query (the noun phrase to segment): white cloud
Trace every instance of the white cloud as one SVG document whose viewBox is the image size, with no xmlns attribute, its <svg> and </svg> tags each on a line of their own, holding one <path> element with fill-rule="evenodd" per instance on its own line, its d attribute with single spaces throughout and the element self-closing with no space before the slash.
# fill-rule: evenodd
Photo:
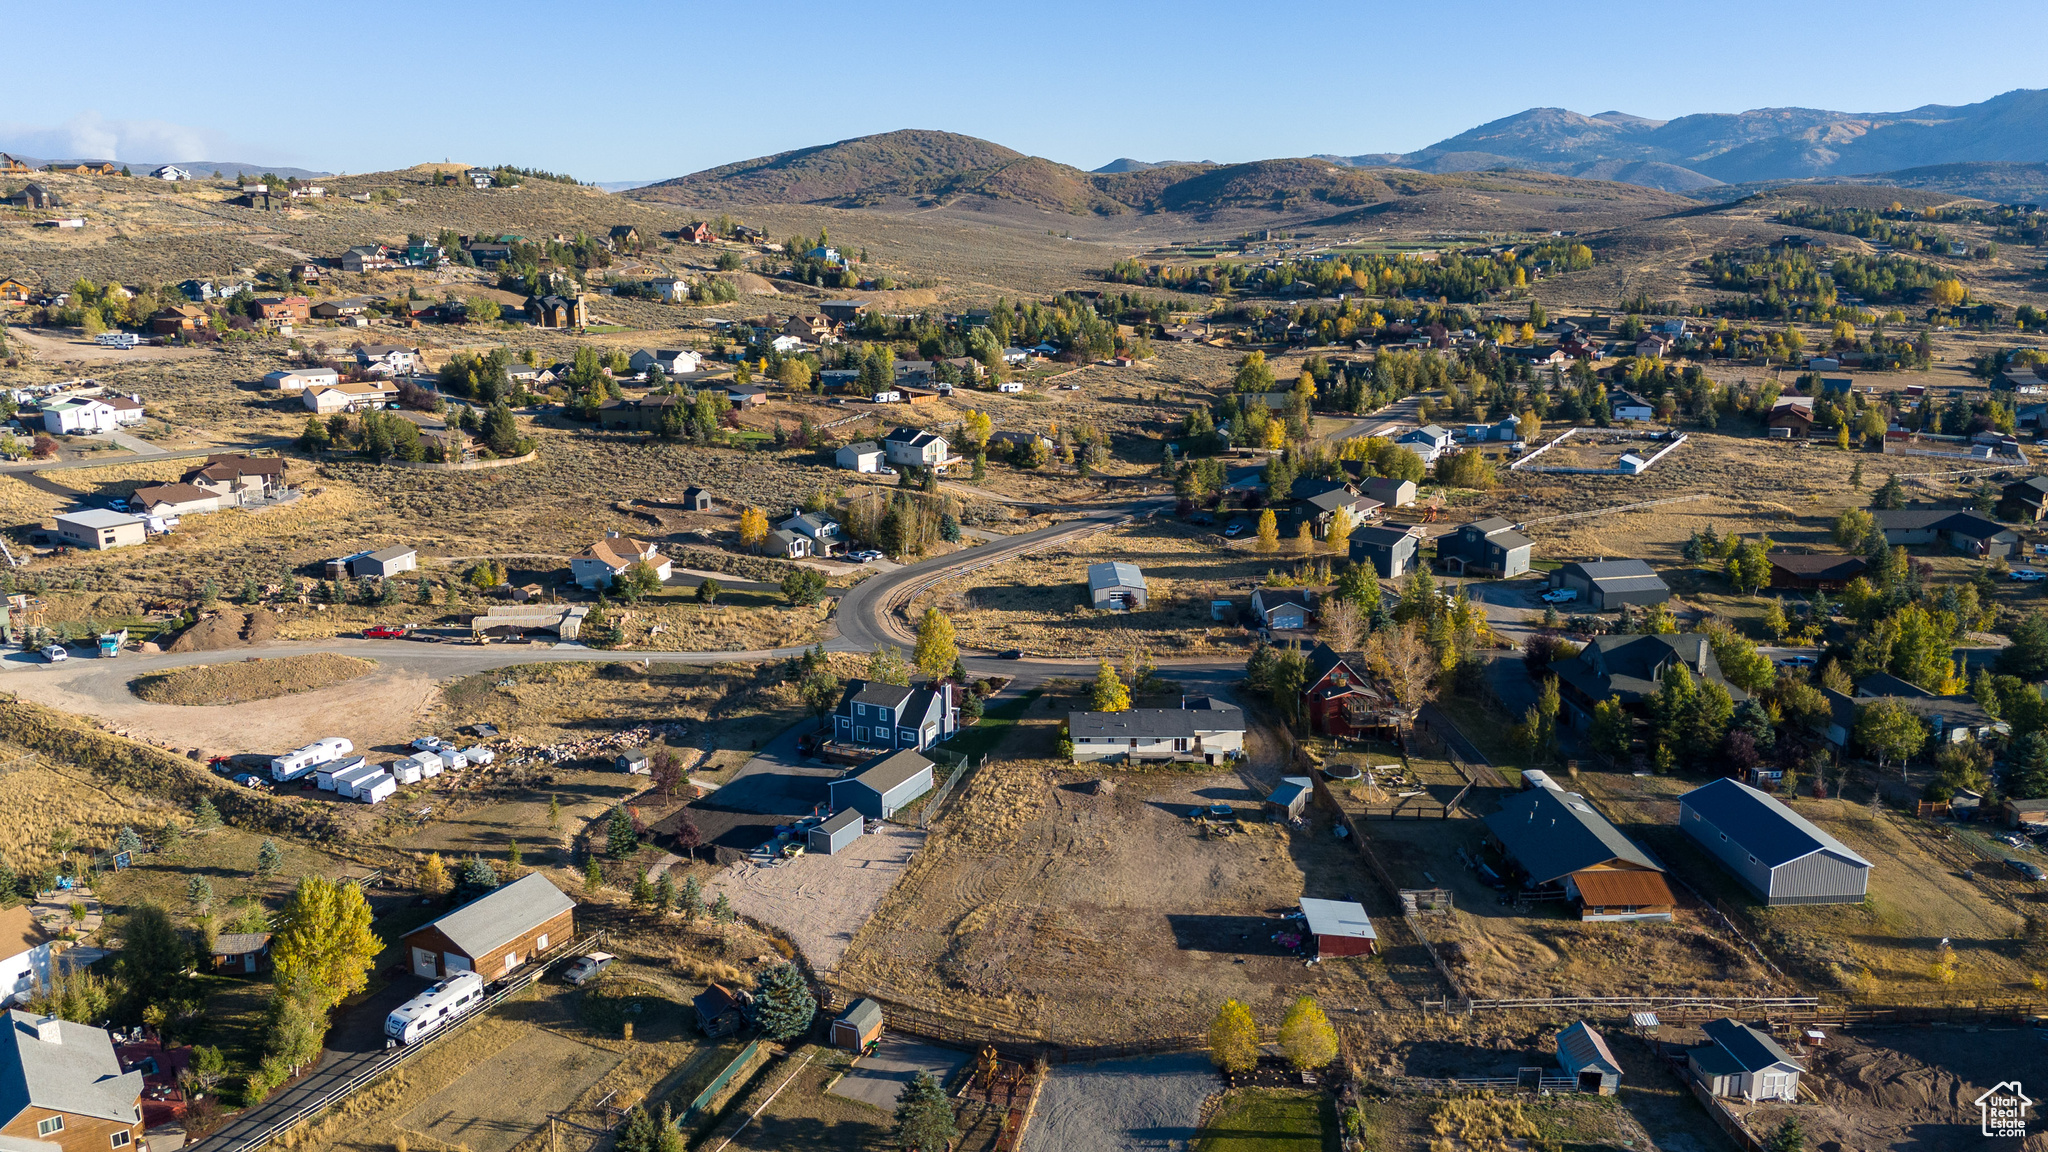
<svg viewBox="0 0 2048 1152">
<path fill-rule="evenodd" d="M 95 111 L 87 110 L 54 127 L 0 122 L 0 140 L 9 150 L 42 158 L 171 161 L 219 159 L 234 146 L 221 134 L 208 129 L 157 120 L 110 119 Z"/>
</svg>

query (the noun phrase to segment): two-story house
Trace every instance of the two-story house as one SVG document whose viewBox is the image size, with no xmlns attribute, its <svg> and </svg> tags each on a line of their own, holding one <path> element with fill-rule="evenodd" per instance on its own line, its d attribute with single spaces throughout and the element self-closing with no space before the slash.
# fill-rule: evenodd
<svg viewBox="0 0 2048 1152">
<path fill-rule="evenodd" d="M 944 438 L 934 433 L 910 427 L 897 427 L 881 441 L 887 463 L 894 466 L 942 468 L 950 458 L 949 445 Z"/>
<path fill-rule="evenodd" d="M 340 258 L 341 268 L 347 272 L 358 273 L 390 269 L 396 266 L 389 249 L 381 245 L 358 245 L 347 249 Z"/>
<path fill-rule="evenodd" d="M 379 375 L 400 375 L 412 373 L 418 366 L 418 350 L 397 345 L 357 343 L 351 350 L 359 366 L 366 372 Z"/>
<path fill-rule="evenodd" d="M 143 1119 L 140 1104 L 145 1079 L 143 1071 L 123 1071 L 107 1030 L 13 1009 L 0 1020 L 0 1140 L 10 1148 L 56 1152 L 130 1152 L 142 1135 Z"/>
<path fill-rule="evenodd" d="M 1413 451 L 1427 464 L 1434 463 L 1439 456 L 1453 448 L 1454 436 L 1450 431 L 1438 425 L 1430 424 L 1406 433 L 1396 439 L 1396 443 Z"/>
<path fill-rule="evenodd" d="M 1625 706 L 1638 710 L 1661 689 L 1663 675 L 1674 662 L 1682 662 L 1694 679 L 1711 681 L 1724 687 L 1737 704 L 1749 699 L 1746 693 L 1723 676 L 1708 636 L 1703 633 L 1596 636 L 1579 654 L 1549 666 L 1558 679 L 1561 696 L 1576 724 L 1589 723 L 1594 706 L 1617 696 Z"/>
<path fill-rule="evenodd" d="M 958 728 L 958 709 L 953 685 L 945 681 L 921 689 L 861 679 L 849 680 L 832 718 L 832 739 L 836 744 L 866 751 L 906 749 L 925 750 L 950 737 Z"/>
<path fill-rule="evenodd" d="M 809 538 L 812 542 L 811 554 L 829 556 L 843 552 L 847 547 L 841 523 L 822 513 L 799 513 L 777 524 L 778 529 Z"/>
<path fill-rule="evenodd" d="M 636 563 L 647 562 L 662 581 L 669 579 L 672 569 L 669 559 L 661 554 L 656 545 L 609 531 L 606 538 L 596 542 L 571 559 L 571 575 L 575 583 L 587 589 L 600 590 L 609 587 L 614 579 L 623 575 Z"/>
<path fill-rule="evenodd" d="M 1436 540 L 1437 556 L 1446 571 L 1454 575 L 1492 575 L 1510 579 L 1529 570 L 1533 542 L 1502 517 L 1488 517 L 1461 526 Z"/>
<path fill-rule="evenodd" d="M 286 489 L 285 475 L 286 461 L 279 457 L 255 457 L 239 454 L 215 454 L 207 457 L 203 465 L 185 473 L 180 482 L 223 496 L 243 499 L 269 497 Z"/>
<path fill-rule="evenodd" d="M 683 349 L 649 348 L 636 351 L 630 359 L 630 368 L 636 373 L 645 373 L 658 366 L 665 375 L 674 376 L 698 372 L 701 362 L 701 355 L 693 350 Z"/>
</svg>

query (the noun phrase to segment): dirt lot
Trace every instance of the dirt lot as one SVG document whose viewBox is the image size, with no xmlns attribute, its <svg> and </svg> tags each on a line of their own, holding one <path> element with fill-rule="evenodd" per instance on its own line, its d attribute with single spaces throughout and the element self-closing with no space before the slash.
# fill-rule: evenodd
<svg viewBox="0 0 2048 1152">
<path fill-rule="evenodd" d="M 235 705 L 320 690 L 369 674 L 376 666 L 374 661 L 333 654 L 312 654 L 174 669 L 141 677 L 132 686 L 137 696 L 152 703 L 184 706 Z"/>
<path fill-rule="evenodd" d="M 1023 1145 L 1025 1152 L 1144 1152 L 1186 1148 L 1199 1126 L 1199 1113 L 1204 1100 L 1224 1087 L 1222 1080 L 1204 1052 L 1058 1066 L 1048 1076 Z"/>
<path fill-rule="evenodd" d="M 922 831 L 887 824 L 880 832 L 861 835 L 844 851 L 834 855 L 810 854 L 765 868 L 742 862 L 721 873 L 706 893 L 707 901 L 724 892 L 737 911 L 784 934 L 819 975 L 830 977 L 854 937 L 904 873 L 927 836 Z"/>
</svg>

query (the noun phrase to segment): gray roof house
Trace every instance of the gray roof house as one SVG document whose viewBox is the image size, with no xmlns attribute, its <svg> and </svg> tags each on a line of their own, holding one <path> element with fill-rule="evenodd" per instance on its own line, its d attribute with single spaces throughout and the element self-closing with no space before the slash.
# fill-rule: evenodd
<svg viewBox="0 0 2048 1152">
<path fill-rule="evenodd" d="M 1414 503 L 1417 497 L 1417 486 L 1413 481 L 1384 477 L 1365 477 L 1360 480 L 1358 486 L 1361 494 L 1378 501 L 1385 507 L 1399 507 Z"/>
<path fill-rule="evenodd" d="M 1467 523 L 1435 540 L 1438 559 L 1448 572 L 1455 575 L 1491 575 L 1508 578 L 1520 575 L 1529 569 L 1533 542 L 1503 518 L 1495 516 Z"/>
<path fill-rule="evenodd" d="M 1419 542 L 1413 528 L 1393 526 L 1366 526 L 1353 530 L 1349 542 L 1351 560 L 1357 563 L 1371 563 L 1380 579 L 1393 580 L 1406 575 L 1415 565 Z"/>
<path fill-rule="evenodd" d="M 1139 566 L 1128 562 L 1117 561 L 1090 564 L 1087 574 L 1091 607 L 1107 610 L 1141 610 L 1147 606 L 1147 585 Z"/>
<path fill-rule="evenodd" d="M 1253 591 L 1249 607 L 1259 617 L 1259 626 L 1269 631 L 1298 630 L 1306 628 L 1314 611 L 1310 592 L 1303 589 L 1275 589 L 1262 587 Z"/>
<path fill-rule="evenodd" d="M 1438 425 L 1430 424 L 1403 434 L 1394 442 L 1413 451 L 1422 458 L 1425 464 L 1433 463 L 1438 456 L 1453 446 L 1454 437 L 1450 431 Z"/>
<path fill-rule="evenodd" d="M 1555 1041 L 1560 1065 L 1567 1075 L 1575 1080 L 1580 1091 L 1595 1092 L 1602 1095 L 1616 1095 L 1622 1072 L 1602 1036 L 1583 1020 L 1560 1031 Z"/>
<path fill-rule="evenodd" d="M 835 455 L 835 463 L 841 468 L 866 473 L 874 473 L 882 470 L 885 455 L 881 445 L 874 441 L 860 441 L 848 444 L 838 449 Z"/>
<path fill-rule="evenodd" d="M 1119 712 L 1071 712 L 1067 723 L 1075 763 L 1121 758 L 1132 763 L 1147 761 L 1203 761 L 1213 764 L 1241 753 L 1246 722 L 1241 708 L 1207 697 L 1184 697 L 1181 708 L 1130 709 Z"/>
<path fill-rule="evenodd" d="M 0 1038 L 0 1126 L 24 1134 L 0 1137 L 0 1143 L 13 1152 L 57 1152 L 61 1148 L 85 1148 L 87 1144 L 69 1138 L 75 1132 L 105 1148 L 111 1139 L 114 1149 L 132 1149 L 143 1134 L 139 1102 L 145 1079 L 142 1071 L 124 1071 L 106 1030 L 11 1009 L 6 1015 L 4 1038 Z"/>
<path fill-rule="evenodd" d="M 2013 555 L 2019 547 L 2019 537 L 2015 531 L 1973 511 L 1927 509 L 1878 510 L 1872 514 L 1889 544 L 1910 546 L 1940 543 L 1961 554 L 1987 559 Z"/>
<path fill-rule="evenodd" d="M 876 757 L 863 765 L 857 773 L 831 782 L 829 792 L 832 806 L 856 811 L 867 818 L 888 819 L 901 809 L 932 790 L 934 786 L 933 762 L 913 750 L 905 749 Z"/>
<path fill-rule="evenodd" d="M 1675 902 L 1663 877 L 1663 867 L 1610 823 L 1580 795 L 1537 786 L 1514 795 L 1484 821 L 1503 854 L 1526 872 L 1525 889 L 1561 889 L 1567 898 L 1581 901 L 1586 920 L 1670 920 Z"/>
<path fill-rule="evenodd" d="M 1767 905 L 1861 902 L 1866 896 L 1872 863 L 1773 797 L 1739 781 L 1724 777 L 1680 796 L 1680 827 Z"/>
<path fill-rule="evenodd" d="M 1583 603 L 1595 611 L 1617 610 L 1625 605 L 1644 606 L 1662 603 L 1670 598 L 1670 590 L 1647 562 L 1637 559 L 1625 559 L 1566 563 L 1549 575 L 1549 587 L 1577 590 Z"/>
<path fill-rule="evenodd" d="M 1594 705 L 1617 695 L 1625 705 L 1638 706 L 1660 689 L 1663 673 L 1675 661 L 1682 661 L 1696 678 L 1722 685 L 1737 704 L 1747 699 L 1747 693 L 1725 680 L 1708 637 L 1697 633 L 1596 636 L 1577 656 L 1552 664 L 1551 671 L 1558 677 L 1561 697 L 1582 719 L 1589 718 Z"/>
<path fill-rule="evenodd" d="M 849 680 L 833 716 L 833 741 L 857 749 L 925 749 L 951 736 L 956 731 L 958 706 L 953 700 L 953 687 L 944 681 L 930 688 L 914 688 L 861 679 Z"/>
<path fill-rule="evenodd" d="M 1752 1100 L 1798 1100 L 1798 1078 L 1805 1068 L 1785 1052 L 1768 1034 L 1727 1017 L 1703 1024 L 1708 1043 L 1688 1050 L 1687 1057 L 1691 1070 L 1708 1092 L 1717 1097 L 1740 1097 Z"/>
</svg>

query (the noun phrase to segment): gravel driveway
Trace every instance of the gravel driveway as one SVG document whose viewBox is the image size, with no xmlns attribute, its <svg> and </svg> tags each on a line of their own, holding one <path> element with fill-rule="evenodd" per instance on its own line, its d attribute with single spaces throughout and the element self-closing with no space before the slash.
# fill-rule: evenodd
<svg viewBox="0 0 2048 1152">
<path fill-rule="evenodd" d="M 927 836 L 924 831 L 891 824 L 878 832 L 863 835 L 837 855 L 808 854 L 764 868 L 747 863 L 736 864 L 715 878 L 707 888 L 707 901 L 724 892 L 738 912 L 784 932 L 819 974 L 830 975 L 856 934 L 902 875 Z"/>
<path fill-rule="evenodd" d="M 1198 1052 L 1054 1067 L 1042 1092 L 1035 1117 L 1023 1143 L 1023 1152 L 1135 1152 L 1186 1148 L 1195 1134 L 1201 1103 L 1224 1086 L 1205 1052 Z"/>
</svg>

